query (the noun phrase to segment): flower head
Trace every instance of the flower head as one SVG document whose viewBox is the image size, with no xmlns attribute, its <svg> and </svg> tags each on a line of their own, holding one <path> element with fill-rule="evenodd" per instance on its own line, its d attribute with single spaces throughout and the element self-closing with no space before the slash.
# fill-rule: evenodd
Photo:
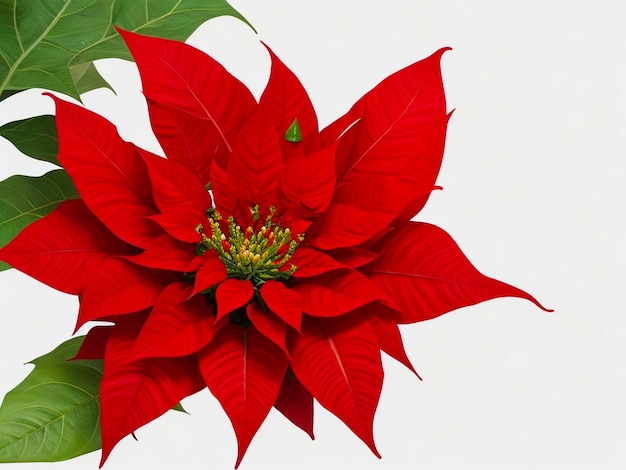
<svg viewBox="0 0 626 470">
<path fill-rule="evenodd" d="M 0 258 L 54 288 L 80 296 L 77 328 L 92 320 L 111 322 L 91 329 L 78 356 L 104 358 L 105 365 L 101 388 L 102 462 L 120 439 L 164 413 L 185 397 L 207 387 L 220 402 L 232 422 L 239 445 L 237 465 L 272 406 L 312 437 L 314 399 L 337 416 L 378 455 L 373 439 L 373 420 L 383 381 L 381 350 L 413 370 L 402 345 L 398 325 L 431 319 L 454 309 L 505 295 L 537 301 L 520 289 L 479 274 L 447 233 L 431 224 L 410 221 L 426 203 L 440 168 L 448 119 L 439 64 L 444 49 L 390 76 L 361 98 L 346 114 L 320 132 L 313 106 L 298 79 L 269 49 L 272 65 L 269 81 L 258 104 L 246 87 L 209 56 L 183 43 L 120 31 L 139 67 L 153 130 L 167 158 L 160 157 L 122 140 L 111 123 L 88 110 L 56 97 L 59 160 L 72 178 L 81 198 L 62 203 L 54 212 L 31 225 L 0 252 Z"/>
</svg>

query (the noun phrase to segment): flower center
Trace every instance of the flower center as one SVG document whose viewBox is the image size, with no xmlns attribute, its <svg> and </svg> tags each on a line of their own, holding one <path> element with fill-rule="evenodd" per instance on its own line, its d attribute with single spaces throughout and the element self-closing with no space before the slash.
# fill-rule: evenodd
<svg viewBox="0 0 626 470">
<path fill-rule="evenodd" d="M 254 228 L 249 226 L 245 230 L 237 224 L 232 216 L 228 217 L 228 234 L 222 231 L 223 219 L 219 212 L 213 209 L 208 210 L 208 221 L 211 228 L 211 235 L 206 233 L 200 224 L 196 229 L 202 237 L 195 250 L 200 255 L 209 250 L 215 250 L 225 266 L 229 277 L 251 280 L 254 286 L 258 287 L 268 280 L 276 280 L 285 281 L 296 271 L 296 266 L 288 262 L 298 246 L 303 240 L 304 236 L 300 234 L 294 236 L 289 228 L 274 222 L 275 208 L 271 206 L 270 211 L 263 224 L 256 223 Z M 260 219 L 258 205 L 251 209 L 253 221 L 257 223 Z"/>
</svg>

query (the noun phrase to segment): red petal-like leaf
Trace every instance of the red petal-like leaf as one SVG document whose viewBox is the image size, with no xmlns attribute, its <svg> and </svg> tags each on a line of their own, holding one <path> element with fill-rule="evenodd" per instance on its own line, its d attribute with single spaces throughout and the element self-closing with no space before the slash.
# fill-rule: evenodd
<svg viewBox="0 0 626 470">
<path fill-rule="evenodd" d="M 314 414 L 313 401 L 313 397 L 311 394 L 289 370 L 284 379 L 278 396 L 274 405 L 275 408 L 294 424 L 305 432 L 314 440 L 313 427 L 313 418 Z"/>
<path fill-rule="evenodd" d="M 411 220 L 425 205 L 431 192 L 419 190 L 420 182 L 428 185 L 431 180 L 434 185 L 440 166 L 443 154 L 448 122 L 453 112 L 434 122 L 432 126 L 422 130 L 422 145 L 419 149 L 419 156 L 427 160 L 431 167 L 427 172 L 419 165 L 414 166 L 410 165 L 404 175 L 404 179 L 415 184 L 412 191 L 407 194 L 407 201 L 403 210 L 398 216 L 398 219 L 405 220 Z M 443 189 L 436 185 L 435 189 Z M 431 174 L 425 177 L 424 173 Z"/>
<path fill-rule="evenodd" d="M 345 269 L 346 265 L 342 264 L 333 257 L 323 252 L 314 249 L 303 247 L 299 247 L 289 261 L 296 266 L 296 270 L 293 275 L 295 279 L 315 276 L 339 269 Z"/>
<path fill-rule="evenodd" d="M 113 235 L 89 210 L 81 200 L 68 200 L 59 205 L 53 212 L 23 229 L 8 245 L 0 249 L 0 259 L 32 277 L 60 291 L 72 294 L 79 294 L 84 288 L 88 278 L 106 260 L 115 255 L 123 255 L 136 253 L 137 249 L 123 242 Z"/>
<path fill-rule="evenodd" d="M 195 296 L 186 301 L 191 291 L 191 286 L 184 283 L 175 283 L 168 285 L 157 300 L 133 347 L 133 359 L 149 357 L 175 357 L 193 354 L 208 344 L 219 328 L 214 325 L 214 315 L 213 308 L 207 304 L 203 296 Z"/>
<path fill-rule="evenodd" d="M 302 316 L 302 299 L 299 293 L 286 287 L 283 283 L 277 281 L 269 280 L 263 284 L 260 289 L 260 293 L 263 300 L 272 311 L 286 323 L 298 331 L 300 331 Z"/>
<path fill-rule="evenodd" d="M 155 419 L 173 407 L 184 398 L 204 388 L 204 381 L 199 373 L 197 361 L 194 356 L 175 358 L 162 358 L 127 361 L 131 355 L 132 347 L 142 323 L 134 320 L 130 323 L 122 320 L 116 326 L 108 342 L 105 357 L 105 366 L 100 389 L 102 445 L 101 467 L 113 448 L 121 439 L 145 424 Z"/>
<path fill-rule="evenodd" d="M 363 161 L 374 157 L 374 153 L 380 152 L 384 147 L 388 150 L 404 153 L 409 150 L 412 142 L 410 135 L 446 115 L 446 106 L 440 67 L 441 55 L 450 48 L 442 48 L 429 57 L 413 64 L 387 77 L 359 100 L 347 114 L 351 115 L 348 124 L 362 118 L 359 124 L 359 136 L 356 140 L 355 150 L 361 151 L 352 154 L 351 164 L 342 175 L 342 179 L 353 178 L 358 175 L 348 173 L 365 171 L 366 167 L 375 163 Z M 423 183 L 431 186 L 434 181 Z M 358 165 L 365 165 L 365 168 L 357 168 Z M 341 117 L 337 121 L 344 121 L 345 117 Z"/>
<path fill-rule="evenodd" d="M 301 217 L 308 217 L 320 214 L 328 207 L 333 196 L 336 178 L 334 168 L 334 162 L 336 147 L 333 145 L 313 154 L 294 159 L 285 165 L 280 175 L 280 189 L 286 201 L 301 203 L 307 210 L 305 214 L 296 214 Z"/>
<path fill-rule="evenodd" d="M 306 316 L 303 321 L 302 335 L 294 333 L 288 335 L 288 345 L 292 355 L 291 367 L 299 380 L 323 406 L 344 422 L 358 437 L 364 441 L 376 456 L 380 457 L 374 443 L 373 434 L 373 421 L 382 386 L 383 374 L 379 348 L 375 334 L 370 324 L 359 315 L 345 315 L 336 318 L 328 319 L 316 319 Z"/>
<path fill-rule="evenodd" d="M 198 214 L 190 211 L 184 211 L 182 212 L 172 212 L 165 214 L 156 214 L 147 218 L 151 220 L 157 224 L 172 237 L 180 241 L 194 244 L 200 242 L 201 238 L 199 234 L 196 230 L 198 223 Z M 204 218 L 203 222 L 207 221 Z"/>
<path fill-rule="evenodd" d="M 137 64 L 142 79 L 143 91 L 149 102 L 154 102 L 186 112 L 198 118 L 197 124 L 185 123 L 203 130 L 208 125 L 212 125 L 217 130 L 222 144 L 231 150 L 235 138 L 243 125 L 256 107 L 256 101 L 248 89 L 216 61 L 204 53 L 182 42 L 139 35 L 118 29 Z"/>
<path fill-rule="evenodd" d="M 286 345 L 286 323 L 269 310 L 264 312 L 257 302 L 248 303 L 246 310 L 248 318 L 261 334 L 278 346 L 288 357 L 289 355 Z"/>
<path fill-rule="evenodd" d="M 212 162 L 216 159 L 224 158 L 224 153 L 228 153 L 228 150 L 215 126 L 209 121 L 197 117 L 173 107 L 168 106 L 149 100 L 148 107 L 153 130 L 169 160 L 174 161 L 182 165 L 195 175 L 202 184 L 206 185 L 210 180 L 209 176 Z"/>
<path fill-rule="evenodd" d="M 200 369 L 208 388 L 219 401 L 230 419 L 238 441 L 238 455 L 235 469 L 238 466 L 253 437 L 269 412 L 278 395 L 288 362 L 284 352 L 259 332 L 251 325 L 245 329 L 236 324 L 230 324 L 220 330 L 211 343 L 198 354 Z"/>
<path fill-rule="evenodd" d="M 534 297 L 519 289 L 483 275 L 471 264 L 451 237 L 441 229 L 431 224 L 407 222 L 401 225 L 389 235 L 380 241 L 373 249 L 381 254 L 375 261 L 359 269 L 364 273 L 393 299 L 401 312 L 396 320 L 400 323 L 411 323 L 430 319 L 455 309 L 471 305 L 494 298 L 512 296 L 529 300 L 545 310 Z"/>
<path fill-rule="evenodd" d="M 219 285 L 216 290 L 217 314 L 215 321 L 217 321 L 234 310 L 247 304 L 247 302 L 254 296 L 254 290 L 252 284 L 249 280 L 241 280 L 232 278 L 226 280 Z"/>
<path fill-rule="evenodd" d="M 356 268 L 364 265 L 370 262 L 378 256 L 378 254 L 367 249 L 356 247 L 352 247 L 350 248 L 344 248 L 332 252 L 332 256 L 339 262 L 351 268 Z"/>
<path fill-rule="evenodd" d="M 375 301 L 386 299 L 385 295 L 379 290 L 377 286 L 360 273 L 347 269 L 335 271 L 313 278 L 307 278 L 292 288 L 301 295 L 303 312 L 318 317 L 328 317 L 341 315 Z"/>
<path fill-rule="evenodd" d="M 429 185 L 422 185 L 413 181 L 403 181 L 396 177 L 390 178 L 374 177 L 356 180 L 349 183 L 341 184 L 336 188 L 333 198 L 333 204 L 345 204 L 359 208 L 363 210 L 375 212 L 376 216 L 372 218 L 373 231 L 378 227 L 382 228 L 387 226 L 404 211 L 409 201 L 418 197 L 425 198 L 435 189 L 441 189 L 440 187 Z M 406 177 L 407 170 L 403 173 Z"/>
<path fill-rule="evenodd" d="M 194 288 L 192 294 L 192 296 L 223 281 L 227 278 L 227 272 L 223 262 L 216 257 L 207 257 L 199 269 L 196 274 Z"/>
<path fill-rule="evenodd" d="M 368 320 L 372 326 L 377 336 L 380 349 L 387 354 L 405 366 L 414 373 L 421 381 L 421 378 L 412 365 L 407 355 L 404 347 L 399 329 L 396 322 L 396 312 L 381 305 L 368 305 L 359 310 Z"/>
<path fill-rule="evenodd" d="M 76 328 L 77 329 L 88 321 L 97 320 L 108 316 L 136 312 L 152 306 L 161 292 L 167 284 L 167 278 L 152 270 L 141 267 L 121 259 L 110 259 L 100 265 L 99 269 L 90 277 L 81 296 L 81 300 Z"/>
<path fill-rule="evenodd" d="M 325 251 L 339 248 L 350 247 L 363 243 L 378 234 L 382 226 L 377 222 L 377 218 L 385 215 L 377 211 L 367 211 L 347 204 L 331 204 L 322 216 L 316 220 L 307 232 L 307 241 L 314 247 Z"/>
<path fill-rule="evenodd" d="M 145 247 L 154 236 L 162 231 L 146 217 L 157 213 L 152 199 L 150 179 L 144 162 L 134 145 L 123 141 L 117 132 L 115 126 L 102 117 L 84 108 L 50 95 L 56 103 L 56 121 L 59 143 L 58 159 L 70 175 L 81 197 L 93 213 L 114 233 L 123 240 L 136 246 Z"/>
<path fill-rule="evenodd" d="M 302 147 L 300 154 L 309 154 L 319 148 L 318 126 L 316 113 L 306 91 L 296 76 L 278 58 L 269 47 L 265 45 L 271 57 L 272 64 L 268 83 L 259 101 L 259 107 L 263 109 L 268 119 L 273 123 L 276 133 L 279 137 L 284 156 L 288 158 L 290 154 L 298 154 L 298 147 Z M 297 118 L 303 138 L 300 143 L 289 142 L 284 137 L 288 129 Z"/>
<path fill-rule="evenodd" d="M 110 334 L 114 327 L 112 326 L 95 326 L 89 330 L 82 343 L 78 351 L 72 360 L 83 360 L 102 359 L 104 358 L 106 345 Z"/>
<path fill-rule="evenodd" d="M 154 200 L 161 213 L 169 213 L 188 212 L 196 215 L 198 220 L 192 228 L 206 221 L 206 210 L 212 206 L 211 198 L 206 188 L 189 170 L 177 163 L 163 158 L 146 151 L 140 151 L 148 169 L 152 183 Z"/>
<path fill-rule="evenodd" d="M 264 114 L 261 108 L 257 108 L 257 110 L 243 128 L 236 141 L 228 163 L 227 170 L 231 181 L 236 185 L 239 198 L 250 207 L 258 204 L 262 212 L 267 211 L 269 207 L 276 204 L 279 177 L 282 167 L 282 152 L 277 135 L 271 123 Z"/>
<path fill-rule="evenodd" d="M 154 238 L 144 251 L 137 255 L 124 258 L 141 266 L 151 268 L 186 272 L 189 264 L 195 256 L 195 253 L 193 245 L 186 244 L 174 239 L 168 234 L 163 234 Z"/>
<path fill-rule="evenodd" d="M 219 163 L 212 165 L 210 177 L 212 190 L 216 208 L 222 213 L 233 215 L 239 221 L 239 214 L 237 213 L 239 206 L 239 197 L 238 188 L 229 174 Z"/>
<path fill-rule="evenodd" d="M 395 73 L 384 80 L 357 102 L 350 111 L 322 132 L 324 143 L 335 141 L 350 125 L 361 119 L 354 127 L 352 138 L 342 140 L 337 156 L 338 181 L 344 183 L 366 178 L 391 176 L 399 181 L 416 182 L 418 191 L 423 186 L 430 187 L 434 185 L 441 163 L 444 145 L 447 120 L 445 99 L 439 62 L 442 55 L 448 49 L 444 48 L 429 57 Z M 421 209 L 429 194 L 406 194 L 412 215 Z"/>
<path fill-rule="evenodd" d="M 430 186 L 426 187 L 413 182 L 399 181 L 394 178 L 366 178 L 339 185 L 336 189 L 333 201 L 329 208 L 311 227 L 307 234 L 311 243 L 317 247 L 327 249 L 350 246 L 364 242 L 374 237 L 385 233 L 389 226 L 406 208 L 409 198 L 421 197 L 428 194 L 435 188 Z"/>
</svg>

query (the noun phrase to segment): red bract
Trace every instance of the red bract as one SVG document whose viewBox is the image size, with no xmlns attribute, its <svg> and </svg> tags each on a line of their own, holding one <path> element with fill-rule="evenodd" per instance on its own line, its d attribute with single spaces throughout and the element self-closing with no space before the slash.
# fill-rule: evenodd
<svg viewBox="0 0 626 470">
<path fill-rule="evenodd" d="M 435 226 L 409 220 L 422 208 L 434 188 L 441 162 L 448 119 L 439 64 L 444 49 L 390 76 L 359 100 L 348 113 L 319 133 L 315 112 L 297 77 L 270 51 L 272 66 L 268 84 L 258 104 L 246 87 L 206 54 L 182 43 L 120 31 L 138 65 L 154 132 L 168 158 L 159 157 L 122 140 L 111 123 L 84 108 L 56 98 L 59 159 L 75 183 L 82 200 L 69 201 L 25 230 L 0 252 L 2 260 L 57 289 L 81 296 L 77 328 L 91 320 L 107 320 L 112 326 L 97 326 L 88 333 L 80 358 L 104 357 L 105 365 L 101 389 L 102 463 L 120 439 L 164 413 L 185 397 L 207 386 L 220 402 L 233 424 L 239 447 L 236 466 L 273 405 L 312 437 L 314 399 L 340 419 L 377 454 L 373 433 L 373 420 L 383 381 L 381 350 L 413 369 L 405 353 L 397 325 L 434 318 L 449 311 L 497 297 L 514 296 L 538 302 L 526 292 L 478 273 L 447 233 Z"/>
</svg>

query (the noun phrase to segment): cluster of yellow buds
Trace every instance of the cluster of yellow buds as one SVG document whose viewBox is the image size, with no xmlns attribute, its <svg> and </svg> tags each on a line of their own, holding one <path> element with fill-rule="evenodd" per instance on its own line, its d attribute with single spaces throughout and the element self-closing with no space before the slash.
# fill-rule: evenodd
<svg viewBox="0 0 626 470">
<path fill-rule="evenodd" d="M 232 216 L 228 218 L 228 236 L 223 232 L 219 223 L 222 218 L 218 211 L 212 210 L 207 217 L 211 230 L 211 235 L 204 232 L 201 224 L 196 229 L 202 238 L 196 249 L 199 254 L 212 249 L 216 251 L 226 268 L 229 277 L 251 280 L 255 286 L 259 286 L 268 280 L 286 280 L 296 271 L 296 266 L 291 264 L 286 268 L 297 247 L 304 239 L 302 233 L 294 236 L 288 227 L 284 227 L 273 221 L 276 209 L 271 207 L 270 212 L 262 225 L 258 225 L 256 230 L 251 227 L 244 229 L 236 223 Z M 256 223 L 259 219 L 259 210 L 256 206 L 251 209 L 252 217 Z"/>
</svg>

